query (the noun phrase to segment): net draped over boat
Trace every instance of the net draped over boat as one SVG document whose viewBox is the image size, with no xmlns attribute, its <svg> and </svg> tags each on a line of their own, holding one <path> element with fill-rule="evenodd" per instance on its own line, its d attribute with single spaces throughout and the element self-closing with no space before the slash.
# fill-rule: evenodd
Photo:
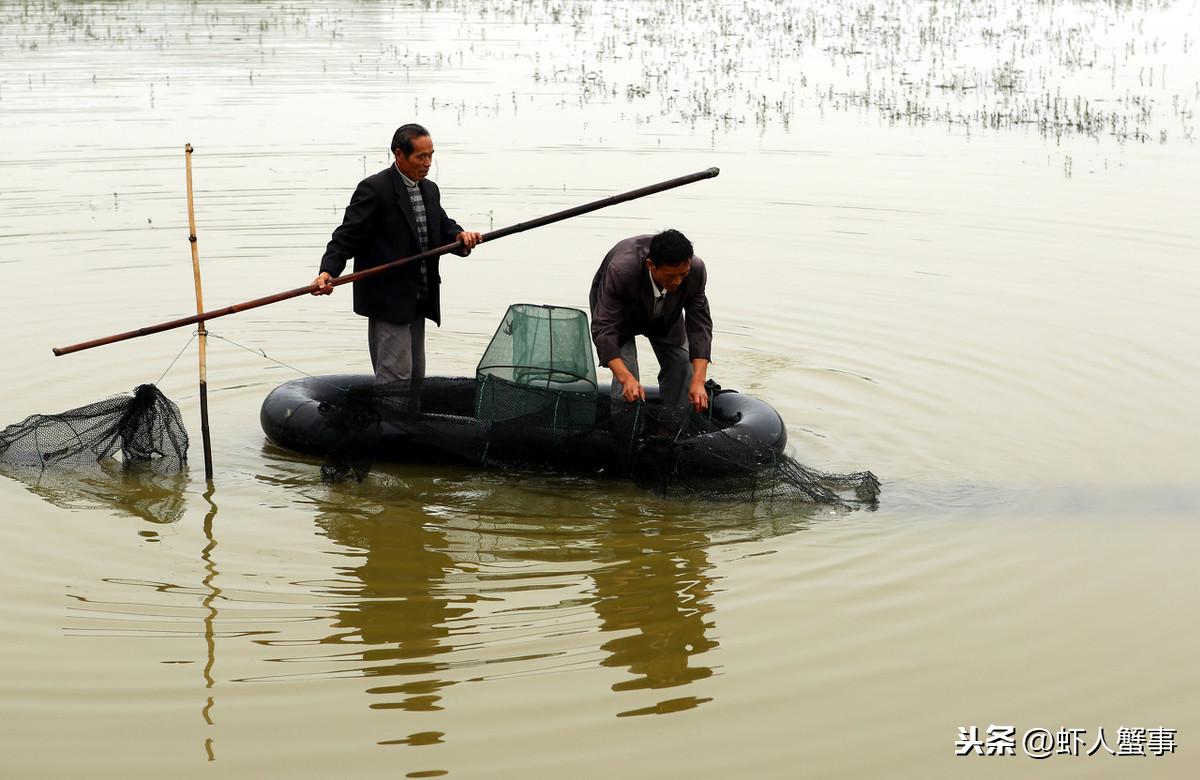
<svg viewBox="0 0 1200 780">
<path fill-rule="evenodd" d="M 787 433 L 772 410 L 779 436 L 765 439 L 743 421 L 741 412 L 725 416 L 712 410 L 738 406 L 719 397 L 730 392 L 709 381 L 710 409 L 707 413 L 665 413 L 652 388 L 646 403 L 611 400 L 608 387 L 598 385 L 586 313 L 571 308 L 520 304 L 510 307 L 477 366 L 475 377 L 428 378 L 415 387 L 406 382 L 352 385 L 319 405 L 325 427 L 336 432 L 322 473 L 328 481 L 365 477 L 373 459 L 426 462 L 440 460 L 628 478 L 662 495 L 750 501 L 784 498 L 841 506 L 875 505 L 881 483 L 868 471 L 834 475 L 809 468 L 781 451 Z"/>
<path fill-rule="evenodd" d="M 374 460 L 471 463 L 630 479 L 664 496 L 753 501 L 780 498 L 840 506 L 875 506 L 881 483 L 868 471 L 832 475 L 806 466 L 784 453 L 786 428 L 770 406 L 709 382 L 710 405 L 707 413 L 664 411 L 654 388 L 647 388 L 647 402 L 629 403 L 610 397 L 608 386 L 598 385 L 586 314 L 576 309 L 521 304 L 510 307 L 472 377 L 430 378 L 415 387 L 406 382 L 378 385 L 370 377 L 312 378 L 306 381 L 334 390 L 313 407 L 309 429 L 297 424 L 290 430 L 296 450 L 326 454 L 322 475 L 328 481 L 365 477 Z M 44 474 L 53 468 L 99 464 L 142 465 L 164 475 L 185 469 L 188 438 L 177 406 L 152 385 L 145 384 L 128 393 L 56 414 L 36 414 L 0 432 L 0 467 L 12 474 Z M 287 407 L 283 427 L 304 416 Z M 49 489 L 39 477 L 38 489 Z"/>
</svg>

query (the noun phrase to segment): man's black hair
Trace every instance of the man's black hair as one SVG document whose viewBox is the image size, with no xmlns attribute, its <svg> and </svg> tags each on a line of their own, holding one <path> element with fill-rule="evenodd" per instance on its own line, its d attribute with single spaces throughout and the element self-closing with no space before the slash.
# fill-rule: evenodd
<svg viewBox="0 0 1200 780">
<path fill-rule="evenodd" d="M 652 237 L 649 249 L 649 258 L 655 267 L 674 267 L 691 260 L 693 253 L 693 245 L 682 233 L 673 229 L 668 229 Z"/>
<path fill-rule="evenodd" d="M 428 136 L 430 135 L 429 131 L 420 124 L 410 123 L 401 126 L 396 131 L 392 139 L 391 148 L 393 152 L 398 149 L 402 152 L 405 157 L 413 153 L 413 140 L 417 138 Z"/>
</svg>

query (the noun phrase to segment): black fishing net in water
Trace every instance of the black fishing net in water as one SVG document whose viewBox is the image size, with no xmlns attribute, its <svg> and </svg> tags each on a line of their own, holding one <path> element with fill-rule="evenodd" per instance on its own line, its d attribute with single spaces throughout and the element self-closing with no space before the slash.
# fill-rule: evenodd
<svg viewBox="0 0 1200 780">
<path fill-rule="evenodd" d="M 631 477 L 640 485 L 665 496 L 690 496 L 733 501 L 794 500 L 838 506 L 876 506 L 882 485 L 872 472 L 830 473 L 808 467 L 750 431 L 739 429 L 739 420 L 692 412 L 684 415 L 682 422 L 661 422 L 664 417 L 679 419 L 679 414 L 669 415 L 647 403 L 641 411 L 617 401 L 616 417 L 644 415 L 648 424 L 628 439 L 628 466 Z M 733 392 L 723 389 L 709 381 L 710 406 L 720 406 L 722 394 Z M 621 430 L 623 426 L 614 423 L 614 429 Z"/>
<path fill-rule="evenodd" d="M 185 467 L 188 438 L 178 407 L 151 384 L 142 384 L 130 394 L 118 395 L 81 407 L 56 414 L 35 414 L 0 431 L 0 465 L 40 470 L 56 467 L 77 466 L 117 458 L 127 466 L 141 464 L 160 473 L 178 472 Z"/>
<path fill-rule="evenodd" d="M 323 476 L 330 481 L 365 477 L 373 460 L 425 462 L 446 461 L 622 478 L 666 496 L 742 501 L 790 499 L 840 506 L 875 506 L 881 485 L 872 473 L 831 474 L 809 468 L 783 452 L 786 432 L 774 409 L 709 382 L 710 410 L 706 413 L 663 408 L 653 391 L 647 401 L 631 404 L 610 398 L 608 387 L 597 387 L 586 315 L 579 310 L 521 304 L 510 308 L 473 377 L 427 379 L 416 388 L 405 382 L 382 385 L 360 381 L 322 398 L 314 428 L 322 430 L 325 442 L 297 441 L 296 448 L 326 453 Z"/>
<path fill-rule="evenodd" d="M 326 482 L 365 478 L 375 460 L 424 463 L 443 462 L 627 479 L 662 496 L 749 502 L 791 500 L 839 506 L 875 506 L 881 485 L 870 471 L 836 474 L 807 467 L 753 430 L 742 430 L 737 416 L 663 410 L 651 388 L 648 402 L 633 404 L 610 400 L 606 387 L 589 396 L 540 387 L 498 386 L 494 381 L 459 377 L 427 379 L 416 392 L 406 383 L 376 385 L 368 382 L 349 388 L 320 404 L 320 415 L 331 433 L 322 472 Z M 730 393 L 711 383 L 712 405 L 719 411 L 729 404 L 720 397 Z"/>
</svg>

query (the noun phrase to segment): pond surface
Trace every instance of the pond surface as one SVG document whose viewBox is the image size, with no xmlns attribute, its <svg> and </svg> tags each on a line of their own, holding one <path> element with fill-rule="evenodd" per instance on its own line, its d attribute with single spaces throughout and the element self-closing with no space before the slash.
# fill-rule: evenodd
<svg viewBox="0 0 1200 780">
<path fill-rule="evenodd" d="M 0 762 L 11 776 L 679 777 L 1189 776 L 1199 769 L 1200 633 L 1190 620 L 1200 590 L 1200 229 L 1196 225 L 1199 12 L 1193 3 L 0 3 L 0 266 L 7 283 L 0 320 L 6 351 L 0 425 L 68 409 L 154 381 L 181 407 L 193 439 L 190 474 L 156 479 L 116 468 L 0 480 Z M 50 349 L 194 313 L 183 145 L 193 145 L 198 244 L 208 309 L 308 284 L 357 180 L 386 165 L 395 126 L 419 120 L 438 145 L 433 177 L 448 209 L 468 229 L 489 230 L 714 165 L 720 177 L 481 246 L 469 259 L 443 263 L 444 326 L 429 335 L 431 374 L 469 375 L 502 316 L 514 301 L 586 307 L 588 284 L 604 253 L 621 237 L 673 227 L 689 235 L 707 264 L 716 331 L 711 376 L 774 405 L 788 425 L 791 455 L 827 471 L 872 470 L 884 484 L 876 511 L 841 511 L 795 503 L 720 504 L 664 499 L 621 482 L 465 469 L 381 465 L 362 483 L 324 485 L 318 463 L 267 444 L 257 423 L 261 400 L 287 379 L 368 370 L 364 322 L 350 311 L 350 294 L 263 307 L 210 324 L 208 374 L 216 484 L 206 491 L 199 445 L 196 346 L 187 328 L 57 358 Z M 955 755 L 961 729 L 1013 725 L 1016 756 Z M 1084 729 L 1082 755 L 1028 757 L 1021 739 L 1031 729 Z"/>
</svg>

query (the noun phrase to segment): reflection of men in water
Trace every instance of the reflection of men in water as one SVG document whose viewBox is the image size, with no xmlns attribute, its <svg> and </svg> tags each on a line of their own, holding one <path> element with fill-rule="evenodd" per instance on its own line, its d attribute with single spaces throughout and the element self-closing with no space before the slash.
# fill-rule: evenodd
<svg viewBox="0 0 1200 780">
<path fill-rule="evenodd" d="M 469 611 L 473 597 L 459 597 L 454 604 L 441 590 L 445 586 L 446 571 L 453 568 L 454 562 L 444 551 L 448 545 L 443 533 L 423 524 L 410 513 L 390 510 L 371 516 L 357 514 L 345 506 L 332 507 L 317 520 L 335 542 L 365 551 L 360 566 L 346 570 L 362 583 L 354 595 L 357 600 L 350 608 L 338 611 L 337 627 L 351 630 L 325 641 L 358 642 L 350 645 L 362 653 L 363 675 L 369 678 L 396 678 L 394 684 L 370 687 L 367 692 L 400 699 L 372 704 L 372 708 L 423 711 L 439 710 L 440 690 L 454 682 L 443 678 L 450 664 L 435 659 L 452 651 L 449 624 Z"/>
<path fill-rule="evenodd" d="M 600 364 L 608 367 L 613 373 L 612 398 L 630 403 L 646 399 L 640 379 L 635 336 L 647 336 L 660 365 L 659 380 L 664 410 L 681 411 L 689 404 L 697 413 L 708 408 L 705 384 L 712 343 L 712 323 L 705 291 L 707 273 L 701 258 L 694 256 L 691 242 L 679 231 L 667 230 L 654 236 L 642 235 L 622 240 L 608 252 L 594 277 L 590 291 L 591 329 Z"/>
<path fill-rule="evenodd" d="M 359 183 L 345 212 L 343 223 L 334 231 L 321 262 L 315 295 L 332 293 L 331 279 L 340 275 L 350 257 L 354 257 L 356 272 L 460 240 L 466 248 L 456 253 L 465 257 L 481 238 L 479 233 L 466 231 L 446 215 L 440 203 L 440 189 L 427 177 L 435 150 L 429 132 L 419 124 L 405 124 L 395 132 L 391 146 L 395 163 Z M 354 284 L 354 312 L 368 318 L 369 347 L 377 383 L 408 381 L 418 385 L 425 374 L 424 321 L 428 319 L 440 324 L 440 284 L 438 258 L 411 263 Z"/>
<path fill-rule="evenodd" d="M 603 543 L 618 560 L 593 574 L 598 598 L 594 608 L 601 621 L 601 631 L 619 633 L 602 646 L 610 655 L 600 663 L 608 667 L 626 667 L 635 677 L 612 686 L 615 691 L 666 688 L 685 685 L 711 676 L 712 668 L 690 664 L 690 659 L 718 645 L 705 634 L 711 626 L 711 565 L 703 546 L 709 541 L 703 533 L 630 526 L 617 522 Z"/>
</svg>

